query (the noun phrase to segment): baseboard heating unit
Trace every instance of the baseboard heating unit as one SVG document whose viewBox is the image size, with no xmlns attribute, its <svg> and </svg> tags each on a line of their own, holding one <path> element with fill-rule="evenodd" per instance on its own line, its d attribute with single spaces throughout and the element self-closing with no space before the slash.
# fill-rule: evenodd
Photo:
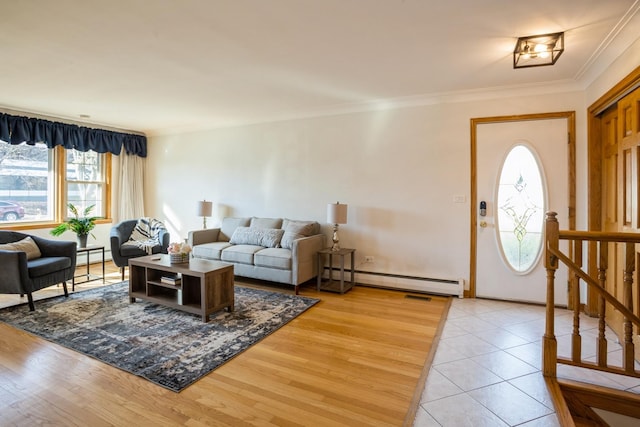
<svg viewBox="0 0 640 427">
<path fill-rule="evenodd" d="M 356 283 L 395 289 L 421 292 L 445 295 L 452 295 L 464 298 L 464 289 L 465 283 L 464 279 L 452 279 L 432 278 L 383 273 L 360 271 L 356 270 L 355 275 Z M 345 277 L 350 275 L 345 271 Z"/>
</svg>

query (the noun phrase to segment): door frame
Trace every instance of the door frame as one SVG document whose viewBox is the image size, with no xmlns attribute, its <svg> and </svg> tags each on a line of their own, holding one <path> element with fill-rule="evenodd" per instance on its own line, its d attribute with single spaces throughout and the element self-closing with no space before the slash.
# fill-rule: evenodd
<svg viewBox="0 0 640 427">
<path fill-rule="evenodd" d="M 470 235 L 470 279 L 469 290 L 465 292 L 465 297 L 476 298 L 477 240 L 478 227 L 477 218 L 478 207 L 477 192 L 477 126 L 484 124 L 515 122 L 521 122 L 556 119 L 567 119 L 568 151 L 568 208 L 569 230 L 575 230 L 576 220 L 576 134 L 575 111 L 557 112 L 477 118 L 470 119 L 471 145 L 471 163 L 470 168 L 471 172 L 470 209 L 471 226 Z"/>
</svg>

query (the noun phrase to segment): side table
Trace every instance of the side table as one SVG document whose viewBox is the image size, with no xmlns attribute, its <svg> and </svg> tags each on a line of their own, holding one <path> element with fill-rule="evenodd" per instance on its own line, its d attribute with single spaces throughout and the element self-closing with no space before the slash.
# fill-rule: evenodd
<svg viewBox="0 0 640 427">
<path fill-rule="evenodd" d="M 82 248 L 77 248 L 77 253 L 79 257 L 81 253 L 86 253 L 86 273 L 75 275 L 72 280 L 72 291 L 76 290 L 75 289 L 75 284 L 79 284 L 101 279 L 104 284 L 105 282 L 105 247 L 97 245 L 93 245 Z M 99 276 L 90 274 L 90 253 L 95 251 L 96 252 L 101 251 L 102 261 L 102 276 Z M 80 282 L 76 282 L 76 278 L 84 278 L 86 279 Z"/>
<path fill-rule="evenodd" d="M 355 286 L 355 249 L 343 248 L 337 251 L 334 251 L 330 248 L 325 248 L 318 251 L 317 255 L 319 272 L 317 278 L 317 291 L 323 290 L 343 294 Z M 340 280 L 333 281 L 333 255 L 340 257 Z M 328 255 L 329 259 L 329 279 L 326 283 L 322 283 L 322 278 L 324 267 L 323 256 Z M 350 274 L 351 272 L 350 282 L 345 283 L 345 256 L 350 254 L 351 260 L 351 265 Z"/>
</svg>

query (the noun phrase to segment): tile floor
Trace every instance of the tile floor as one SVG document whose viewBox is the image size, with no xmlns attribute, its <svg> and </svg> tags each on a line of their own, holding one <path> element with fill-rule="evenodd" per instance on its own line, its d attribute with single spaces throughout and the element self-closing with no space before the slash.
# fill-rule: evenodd
<svg viewBox="0 0 640 427">
<path fill-rule="evenodd" d="M 545 325 L 545 308 L 540 306 L 480 299 L 458 299 L 454 297 L 427 380 L 413 427 L 434 426 L 522 426 L 526 427 L 559 426 L 554 409 L 541 373 L 541 341 Z M 557 376 L 595 383 L 613 388 L 640 393 L 640 379 L 605 374 L 559 364 Z M 556 310 L 555 321 L 559 355 L 569 356 L 572 324 L 572 311 Z M 595 361 L 595 341 L 593 337 L 597 336 L 597 320 L 582 315 L 580 330 L 583 340 L 583 358 Z M 610 364 L 621 357 L 620 347 L 615 341 L 615 336 L 609 329 L 607 333 Z"/>
</svg>

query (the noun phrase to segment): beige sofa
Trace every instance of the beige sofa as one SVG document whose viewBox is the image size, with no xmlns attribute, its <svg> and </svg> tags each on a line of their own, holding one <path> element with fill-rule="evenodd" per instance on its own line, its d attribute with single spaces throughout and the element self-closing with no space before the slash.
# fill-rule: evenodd
<svg viewBox="0 0 640 427">
<path fill-rule="evenodd" d="M 223 219 L 220 228 L 198 230 L 189 232 L 188 242 L 193 248 L 192 257 L 228 262 L 234 264 L 234 275 L 294 285 L 297 294 L 299 285 L 318 276 L 317 251 L 325 247 L 325 235 L 320 233 L 320 224 L 314 221 L 302 221 L 278 218 L 264 218 L 252 217 L 234 218 L 228 217 Z"/>
</svg>

